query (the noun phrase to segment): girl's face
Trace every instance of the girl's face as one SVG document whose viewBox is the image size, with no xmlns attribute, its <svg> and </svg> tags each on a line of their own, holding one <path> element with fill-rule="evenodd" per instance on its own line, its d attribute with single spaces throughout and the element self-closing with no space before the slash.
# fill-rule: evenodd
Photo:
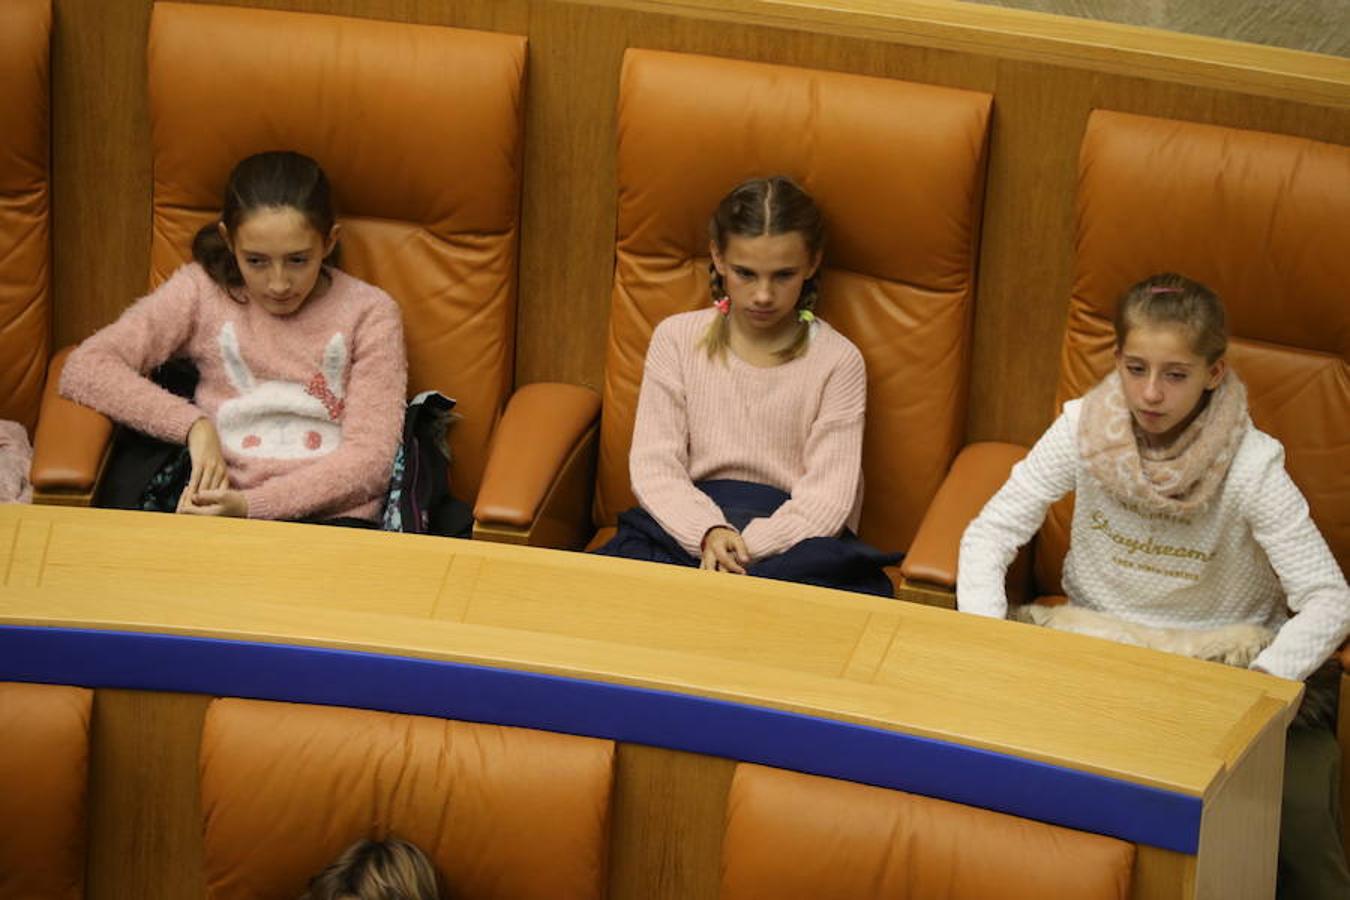
<svg viewBox="0 0 1350 900">
<path fill-rule="evenodd" d="M 1179 435 L 1199 411 L 1205 391 L 1217 387 L 1227 369 L 1223 357 L 1211 364 L 1194 351 L 1191 336 L 1183 326 L 1169 323 L 1158 325 L 1141 324 L 1131 328 L 1115 357 L 1130 411 L 1151 446 L 1167 446 Z"/>
<path fill-rule="evenodd" d="M 795 310 L 804 282 L 815 273 L 821 262 L 819 254 L 812 256 L 801 232 L 751 237 L 730 236 L 725 249 L 720 251 L 714 242 L 711 246 L 711 255 L 730 299 L 730 315 L 736 324 L 751 334 L 776 334 L 796 321 Z"/>
<path fill-rule="evenodd" d="M 232 237 L 221 223 L 221 233 L 232 250 L 244 279 L 247 298 L 273 315 L 285 316 L 297 312 L 311 296 L 320 275 L 322 262 L 337 241 L 338 225 L 326 237 L 315 230 L 300 211 L 292 207 L 266 207 L 245 215 Z"/>
</svg>

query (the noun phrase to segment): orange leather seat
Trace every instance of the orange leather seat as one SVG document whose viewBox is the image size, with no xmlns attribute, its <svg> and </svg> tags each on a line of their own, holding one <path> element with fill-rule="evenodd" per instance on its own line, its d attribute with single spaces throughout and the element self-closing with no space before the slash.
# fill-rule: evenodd
<svg viewBox="0 0 1350 900">
<path fill-rule="evenodd" d="M 40 684 L 0 683 L 0 829 L 0 900 L 78 900 L 83 897 L 87 823 L 87 792 L 92 691 L 80 688 Z"/>
<path fill-rule="evenodd" d="M 207 896 L 213 900 L 299 896 L 310 878 L 358 838 L 397 835 L 420 846 L 447 880 L 451 895 L 460 900 L 595 900 L 604 896 L 614 744 L 610 741 L 515 728 L 331 707 L 223 699 L 212 701 L 205 718 L 200 760 Z"/>
<path fill-rule="evenodd" d="M 1112 315 L 1117 298 L 1128 286 L 1155 272 L 1177 271 L 1209 285 L 1224 300 L 1230 321 L 1229 361 L 1248 386 L 1253 421 L 1285 444 L 1287 469 L 1310 503 L 1312 514 L 1343 570 L 1350 564 L 1350 308 L 1343 295 L 1350 278 L 1350 256 L 1344 252 L 1344 223 L 1350 219 L 1350 148 L 1298 138 L 1096 110 L 1090 117 L 1081 150 L 1075 277 L 1061 359 L 1057 404 L 1081 395 L 1106 374 L 1113 360 Z M 943 487 L 953 502 L 935 507 L 922 540 L 935 551 L 905 564 L 928 566 L 933 582 L 953 586 L 960 533 L 1026 450 L 1012 445 L 987 444 L 974 446 L 961 483 Z M 1035 541 L 1035 595 L 1058 594 L 1071 504 L 1059 504 Z M 962 505 L 970 514 L 952 514 Z"/>
<path fill-rule="evenodd" d="M 727 825 L 723 843 L 720 900 L 819 900 L 836 897 L 851 900 L 961 900 L 1071 898 L 1078 900 L 1123 900 L 1130 896 L 1135 848 L 1128 842 L 917 795 L 747 764 L 738 764 L 728 801 Z"/>
<path fill-rule="evenodd" d="M 39 403 L 50 352 L 51 308 L 50 217 L 50 38 L 52 23 L 50 0 L 13 0 L 0 5 L 0 418 L 17 421 L 31 431 L 38 420 Z"/>
<path fill-rule="evenodd" d="M 227 6 L 156 3 L 152 16 L 148 58 L 154 175 L 151 285 L 157 285 L 189 258 L 193 233 L 218 215 L 226 176 L 239 158 L 265 150 L 288 147 L 315 157 L 331 177 L 342 223 L 343 269 L 386 290 L 399 302 L 404 316 L 411 394 L 433 388 L 456 398 L 462 418 L 451 430 L 451 492 L 469 502 L 477 495 L 490 437 L 511 386 L 521 173 L 525 37 L 334 16 L 241 9 Z"/>
<path fill-rule="evenodd" d="M 883 549 L 905 549 L 963 439 L 972 305 L 991 100 L 987 94 L 867 77 L 633 48 L 625 54 L 618 107 L 618 213 L 615 268 L 592 515 L 573 532 L 581 541 L 615 524 L 619 513 L 636 504 L 629 482 L 628 456 L 645 353 L 654 325 L 672 314 L 709 305 L 707 219 L 725 192 L 748 177 L 782 173 L 797 178 L 822 206 L 828 230 L 820 314 L 860 347 L 868 368 L 868 417 L 863 454 L 866 491 L 860 534 Z M 518 529 L 517 540 L 530 541 L 550 480 L 538 477 L 534 493 L 519 489 L 537 470 L 527 457 L 534 421 L 508 410 L 476 513 L 479 523 Z M 580 389 L 555 386 L 559 396 L 574 397 Z"/>
</svg>

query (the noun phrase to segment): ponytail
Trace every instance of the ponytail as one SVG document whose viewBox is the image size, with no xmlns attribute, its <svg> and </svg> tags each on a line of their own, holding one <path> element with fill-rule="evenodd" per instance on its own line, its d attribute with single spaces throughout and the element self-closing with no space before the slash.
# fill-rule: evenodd
<svg viewBox="0 0 1350 900">
<path fill-rule="evenodd" d="M 219 222 L 212 222 L 202 227 L 196 234 L 192 243 L 192 255 L 212 279 L 227 291 L 243 287 L 244 281 L 233 252 L 221 234 Z"/>
</svg>

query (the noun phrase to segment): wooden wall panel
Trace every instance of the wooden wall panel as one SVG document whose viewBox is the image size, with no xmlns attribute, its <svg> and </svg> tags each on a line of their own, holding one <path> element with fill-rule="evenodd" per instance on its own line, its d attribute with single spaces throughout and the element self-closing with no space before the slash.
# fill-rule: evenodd
<svg viewBox="0 0 1350 900">
<path fill-rule="evenodd" d="M 516 365 L 518 384 L 558 380 L 600 389 L 608 319 L 616 213 L 614 115 L 626 17 L 622 12 L 581 5 L 532 3 L 527 94 L 526 159 Z"/>
<path fill-rule="evenodd" d="M 732 760 L 622 742 L 618 747 L 611 825 L 609 900 L 714 900 L 718 897 L 722 837 L 728 793 L 737 762 Z"/>
<path fill-rule="evenodd" d="M 147 281 L 150 241 L 150 151 L 145 76 L 145 53 L 150 4 L 141 0 L 55 0 L 53 46 L 53 227 L 54 337 L 57 348 L 75 342 L 114 318 L 127 303 L 142 292 Z"/>
<path fill-rule="evenodd" d="M 1059 71 L 1060 82 L 1054 92 L 1046 90 L 1047 67 L 1006 59 L 999 64 L 994 86 L 995 102 L 975 316 L 971 393 L 967 424 L 967 440 L 1003 440 L 1030 444 L 1050 422 L 1071 278 L 1072 244 L 1072 199 L 1076 182 L 1077 147 L 1087 121 L 1089 80 L 1078 73 Z"/>
<path fill-rule="evenodd" d="M 625 46 L 680 50 L 871 74 L 991 91 L 996 96 L 976 319 L 968 438 L 1031 442 L 1049 422 L 1072 262 L 1073 197 L 1078 143 L 1090 109 L 1100 107 L 1292 134 L 1350 145 L 1350 61 L 1109 24 L 956 3 L 891 0 L 681 0 L 247 0 L 244 4 L 527 33 L 530 41 L 517 378 L 600 385 L 613 261 L 614 193 L 614 113 L 620 60 Z M 55 88 L 56 144 L 54 173 L 57 340 L 69 344 L 115 316 L 145 285 L 148 254 L 149 161 L 143 67 L 148 0 L 56 0 Z"/>
<path fill-rule="evenodd" d="M 198 755 L 202 726 L 210 698 L 202 695 L 101 689 L 96 692 L 91 733 L 90 824 L 85 897 L 89 900 L 181 900 L 205 896 L 201 835 L 202 823 L 198 786 Z"/>
</svg>

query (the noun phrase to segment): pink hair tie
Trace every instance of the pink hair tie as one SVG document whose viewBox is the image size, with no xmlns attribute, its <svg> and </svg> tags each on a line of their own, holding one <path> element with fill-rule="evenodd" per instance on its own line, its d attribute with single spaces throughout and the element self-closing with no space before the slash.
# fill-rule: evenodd
<svg viewBox="0 0 1350 900">
<path fill-rule="evenodd" d="M 1178 293 L 1182 293 L 1182 288 L 1170 286 L 1151 286 L 1148 291 L 1150 295 Z"/>
<path fill-rule="evenodd" d="M 729 297 L 724 297 L 714 301 L 713 305 L 718 309 L 721 315 L 725 316 L 729 314 L 730 302 Z"/>
</svg>

